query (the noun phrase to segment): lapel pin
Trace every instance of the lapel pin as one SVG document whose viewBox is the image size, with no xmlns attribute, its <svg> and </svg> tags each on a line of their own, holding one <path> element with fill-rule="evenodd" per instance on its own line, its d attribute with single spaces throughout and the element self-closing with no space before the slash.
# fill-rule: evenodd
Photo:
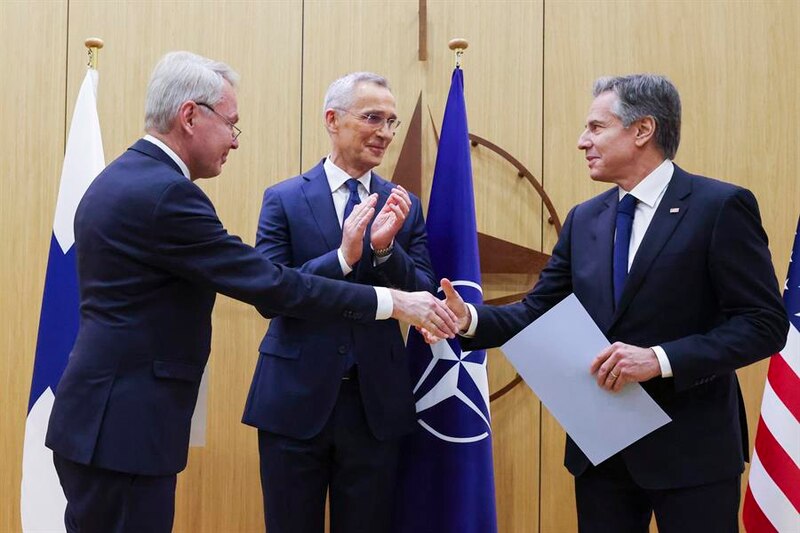
<svg viewBox="0 0 800 533">
<path fill-rule="evenodd" d="M 672 209 L 671 207 L 669 212 L 673 214 L 676 213 L 678 213 L 680 210 L 680 208 L 674 207 Z"/>
</svg>

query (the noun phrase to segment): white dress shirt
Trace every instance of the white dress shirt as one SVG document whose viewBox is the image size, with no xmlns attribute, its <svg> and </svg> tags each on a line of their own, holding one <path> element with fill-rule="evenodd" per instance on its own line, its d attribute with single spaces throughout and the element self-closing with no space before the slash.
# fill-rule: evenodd
<svg viewBox="0 0 800 533">
<path fill-rule="evenodd" d="M 157 146 L 169 156 L 179 167 L 182 173 L 186 178 L 191 180 L 190 174 L 187 166 L 171 148 L 160 140 L 150 134 L 144 136 L 144 140 L 145 140 Z"/>
<path fill-rule="evenodd" d="M 344 212 L 350 193 L 346 184 L 349 179 L 355 179 L 359 182 L 358 193 L 360 200 L 364 201 L 369 195 L 372 174 L 371 170 L 356 179 L 352 177 L 331 161 L 330 156 L 325 159 L 323 166 L 331 193 L 337 218 L 340 228 L 343 226 Z M 393 303 L 388 289 L 383 287 L 374 287 L 378 298 L 377 320 L 389 318 L 393 310 Z M 346 263 L 341 247 L 336 252 L 343 275 L 347 276 L 353 269 Z M 379 263 L 387 260 L 388 257 L 378 259 Z"/>
</svg>

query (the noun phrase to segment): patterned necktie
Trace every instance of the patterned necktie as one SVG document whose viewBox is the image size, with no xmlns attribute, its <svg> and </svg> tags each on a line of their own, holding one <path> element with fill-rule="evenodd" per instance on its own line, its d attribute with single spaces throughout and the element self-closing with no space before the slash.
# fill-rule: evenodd
<svg viewBox="0 0 800 533">
<path fill-rule="evenodd" d="M 619 303 L 620 298 L 624 288 L 628 272 L 629 246 L 635 210 L 637 199 L 630 194 L 626 194 L 618 204 L 616 219 L 616 236 L 614 244 L 613 259 L 613 282 L 615 305 Z"/>
<path fill-rule="evenodd" d="M 358 192 L 358 180 L 350 178 L 345 182 L 350 192 L 348 200 L 345 206 L 344 212 L 342 220 L 342 224 L 352 212 L 355 206 L 361 202 Z"/>
</svg>

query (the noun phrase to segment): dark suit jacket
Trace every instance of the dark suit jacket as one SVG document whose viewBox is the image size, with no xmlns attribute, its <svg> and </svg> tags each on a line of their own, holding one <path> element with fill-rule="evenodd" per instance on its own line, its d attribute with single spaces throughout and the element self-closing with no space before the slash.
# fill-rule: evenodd
<svg viewBox="0 0 800 533">
<path fill-rule="evenodd" d="M 573 291 L 609 340 L 645 347 L 660 345 L 666 351 L 673 371 L 673 378 L 655 378 L 642 385 L 673 421 L 625 449 L 621 455 L 636 482 L 645 488 L 658 489 L 696 485 L 732 477 L 742 472 L 747 450 L 746 420 L 735 370 L 772 354 L 784 346 L 788 327 L 756 201 L 749 191 L 730 184 L 689 174 L 677 167 L 670 183 L 633 261 L 619 307 L 614 309 L 612 285 L 612 254 L 618 196 L 617 187 L 571 209 L 551 258 L 534 289 L 519 303 L 503 307 L 480 306 L 476 337 L 461 342 L 470 347 L 498 346 Z M 569 438 L 564 465 L 575 475 L 581 474 L 591 463 Z"/>
<path fill-rule="evenodd" d="M 273 263 L 224 229 L 205 193 L 181 174 L 177 166 L 161 149 L 141 139 L 100 174 L 86 192 L 76 212 L 75 229 L 80 296 L 80 330 L 70 358 L 57 390 L 46 441 L 47 446 L 62 456 L 76 462 L 134 474 L 167 475 L 181 471 L 186 465 L 190 426 L 199 384 L 210 351 L 211 313 L 217 292 L 258 306 L 262 313 L 284 313 L 292 316 L 337 319 L 346 324 L 374 319 L 377 300 L 371 288 L 304 275 Z"/>
<path fill-rule="evenodd" d="M 273 318 L 259 348 L 260 354 L 244 413 L 243 422 L 267 431 L 301 439 L 311 438 L 321 430 L 328 419 L 336 401 L 348 352 L 354 354 L 359 367 L 359 383 L 368 425 L 378 439 L 388 439 L 412 431 L 416 425 L 414 404 L 404 344 L 397 321 L 389 320 L 363 325 L 336 318 L 325 320 L 303 320 L 287 316 Z M 337 255 L 342 236 L 322 161 L 311 170 L 266 190 L 259 222 L 256 248 L 272 261 L 305 272 L 336 279 L 344 279 Z M 412 206 L 406 221 L 395 239 L 394 251 L 386 262 L 374 267 L 367 230 L 362 258 L 347 279 L 361 284 L 393 287 L 410 291 L 434 291 L 436 286 L 426 245 L 426 235 L 420 200 L 412 195 Z M 390 195 L 392 184 L 372 173 L 371 191 L 379 194 L 376 214 Z"/>
</svg>

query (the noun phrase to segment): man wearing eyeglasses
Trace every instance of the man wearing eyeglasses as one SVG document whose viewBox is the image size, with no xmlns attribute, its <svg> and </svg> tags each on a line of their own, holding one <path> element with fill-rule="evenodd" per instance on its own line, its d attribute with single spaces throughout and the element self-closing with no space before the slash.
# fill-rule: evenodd
<svg viewBox="0 0 800 533">
<path fill-rule="evenodd" d="M 447 322 L 447 315 L 436 315 L 440 302 L 426 292 L 414 294 L 341 282 L 300 273 L 271 261 L 225 231 L 208 198 L 193 180 L 218 176 L 230 150 L 238 148 L 238 114 L 235 87 L 238 76 L 226 65 L 185 51 L 167 54 L 154 70 L 147 92 L 145 116 L 147 135 L 107 167 L 88 188 L 75 214 L 75 241 L 80 294 L 80 330 L 57 390 L 45 443 L 54 451 L 54 461 L 67 501 L 65 520 L 67 531 L 85 533 L 170 532 L 174 513 L 176 474 L 186 467 L 191 419 L 201 378 L 210 352 L 211 314 L 217 292 L 255 305 L 264 316 L 278 312 L 290 316 L 340 321 L 343 325 L 392 317 L 417 324 Z M 373 213 L 375 201 L 366 201 L 353 225 L 357 232 Z M 434 313 L 420 311 L 429 305 Z"/>
<path fill-rule="evenodd" d="M 326 491 L 330 496 L 331 533 L 382 533 L 390 531 L 399 438 L 415 429 L 416 417 L 404 344 L 398 324 L 392 321 L 357 326 L 340 319 L 311 321 L 284 316 L 274 317 L 259 348 L 260 353 L 242 421 L 258 428 L 265 516 L 268 533 L 323 533 Z M 370 285 L 382 285 L 406 290 L 434 292 L 436 285 L 427 250 L 423 215 L 419 199 L 377 175 L 372 169 L 380 164 L 398 126 L 394 98 L 384 77 L 357 71 L 332 82 L 326 94 L 322 116 L 331 141 L 331 153 L 310 170 L 265 190 L 255 247 L 271 260 L 303 272 Z M 365 227 L 357 223 L 370 201 L 377 201 L 375 218 Z"/>
</svg>

